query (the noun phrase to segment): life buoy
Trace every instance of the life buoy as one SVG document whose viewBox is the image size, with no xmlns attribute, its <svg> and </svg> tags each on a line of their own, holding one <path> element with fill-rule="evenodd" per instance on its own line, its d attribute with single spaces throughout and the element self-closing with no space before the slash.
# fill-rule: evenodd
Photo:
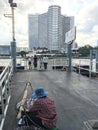
<svg viewBox="0 0 98 130">
<path fill-rule="evenodd" d="M 66 66 L 63 66 L 61 70 L 64 71 L 66 71 Z"/>
</svg>

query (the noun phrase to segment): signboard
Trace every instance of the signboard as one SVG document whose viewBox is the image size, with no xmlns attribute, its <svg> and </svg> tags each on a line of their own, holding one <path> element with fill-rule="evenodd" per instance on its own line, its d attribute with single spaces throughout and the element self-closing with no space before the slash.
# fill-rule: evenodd
<svg viewBox="0 0 98 130">
<path fill-rule="evenodd" d="M 69 43 L 68 44 L 72 41 L 75 40 L 76 36 L 76 27 L 73 27 L 72 29 L 67 32 L 66 31 L 65 38 L 65 43 Z"/>
</svg>

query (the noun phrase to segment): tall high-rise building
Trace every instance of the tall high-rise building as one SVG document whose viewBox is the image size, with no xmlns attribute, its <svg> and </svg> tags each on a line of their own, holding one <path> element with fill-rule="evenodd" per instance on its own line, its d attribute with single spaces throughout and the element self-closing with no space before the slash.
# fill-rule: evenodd
<svg viewBox="0 0 98 130">
<path fill-rule="evenodd" d="M 38 40 L 38 14 L 34 15 L 29 15 L 28 18 L 29 22 L 28 20 L 29 24 L 28 23 L 29 28 L 28 26 L 29 37 L 29 48 L 30 50 L 34 48 L 35 47 L 36 49 L 39 45 Z"/>
<path fill-rule="evenodd" d="M 50 50 L 61 50 L 59 49 L 64 48 L 65 44 L 65 33 L 71 29 L 74 25 L 74 17 L 70 17 L 62 15 L 61 12 L 61 7 L 56 5 L 53 5 L 49 7 L 47 13 L 36 15 L 37 14 L 33 15 L 29 15 L 29 45 L 30 49 L 33 47 L 45 47 L 49 49 Z"/>
<path fill-rule="evenodd" d="M 47 13 L 45 13 L 40 15 L 39 14 L 38 23 L 38 35 L 39 47 L 44 47 L 48 48 L 47 37 Z"/>
<path fill-rule="evenodd" d="M 59 50 L 61 42 L 61 32 L 62 34 L 61 30 L 62 32 L 61 28 L 62 24 L 61 26 L 61 7 L 59 6 L 53 5 L 55 6 L 50 6 L 48 10 L 48 14 L 47 12 L 48 16 L 48 46 L 49 50 Z"/>
</svg>

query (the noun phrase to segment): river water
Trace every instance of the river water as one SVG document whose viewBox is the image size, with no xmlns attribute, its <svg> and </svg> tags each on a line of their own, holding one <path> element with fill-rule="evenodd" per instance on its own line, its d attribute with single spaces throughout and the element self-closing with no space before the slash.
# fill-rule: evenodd
<svg viewBox="0 0 98 130">
<path fill-rule="evenodd" d="M 11 61 L 11 59 L 0 59 L 0 66 L 7 66 Z"/>
<path fill-rule="evenodd" d="M 10 57 L 9 59 L 0 59 L 0 66 L 7 66 L 11 61 Z M 25 61 L 21 58 L 17 58 L 19 59 L 16 59 L 17 64 L 19 64 L 24 65 L 25 63 L 24 64 Z"/>
</svg>

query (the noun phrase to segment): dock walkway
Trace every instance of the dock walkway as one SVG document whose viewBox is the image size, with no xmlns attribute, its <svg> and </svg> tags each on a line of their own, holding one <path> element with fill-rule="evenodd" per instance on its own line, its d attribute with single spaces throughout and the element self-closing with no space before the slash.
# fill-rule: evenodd
<svg viewBox="0 0 98 130">
<path fill-rule="evenodd" d="M 58 114 L 58 121 L 57 125 L 59 129 L 60 130 L 83 130 L 83 121 L 91 120 L 94 119 L 98 119 L 98 80 L 94 79 L 89 79 L 89 78 L 78 74 L 74 72 L 69 73 L 66 71 L 49 71 L 51 70 L 43 71 L 33 70 L 31 71 L 27 70 L 29 71 L 17 72 L 17 73 L 13 75 L 12 80 L 11 92 L 12 94 L 7 114 L 4 125 L 3 130 L 14 130 L 14 129 L 16 125 L 16 112 L 15 107 L 16 103 L 22 99 L 23 91 L 27 81 L 31 82 L 32 86 L 35 88 L 39 86 L 43 86 L 49 93 L 49 97 L 50 96 L 54 99 Z M 29 96 L 32 94 L 31 90 L 29 90 Z"/>
</svg>

